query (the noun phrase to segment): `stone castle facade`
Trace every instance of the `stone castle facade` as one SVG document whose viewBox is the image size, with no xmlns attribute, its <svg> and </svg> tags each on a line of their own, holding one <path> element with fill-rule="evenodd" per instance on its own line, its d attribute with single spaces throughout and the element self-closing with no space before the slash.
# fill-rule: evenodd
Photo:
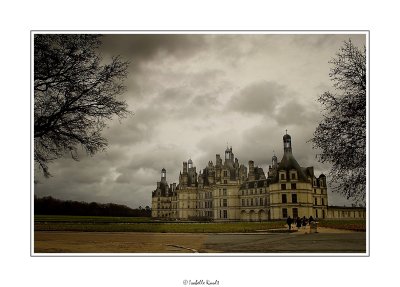
<svg viewBox="0 0 400 287">
<path fill-rule="evenodd" d="M 166 178 L 166 171 L 163 167 L 161 173 L 161 181 L 157 183 L 157 188 L 152 193 L 152 217 L 180 220 L 246 221 L 260 221 L 284 219 L 289 216 L 293 218 L 306 216 L 307 218 L 311 216 L 318 218 L 365 218 L 365 209 L 346 209 L 346 213 L 342 209 L 338 211 L 335 207 L 328 207 L 326 176 L 322 174 L 316 177 L 313 167 L 301 167 L 293 156 L 290 135 L 286 134 L 283 138 L 284 155 L 279 163 L 275 154 L 266 174 L 262 168 L 254 165 L 254 161 L 249 161 L 248 168 L 236 159 L 231 147 L 226 149 L 224 161 L 217 153 L 215 164 L 210 160 L 206 167 L 198 173 L 191 159 L 183 163 L 182 170 L 179 175 L 179 184 L 174 183 L 169 185 Z"/>
</svg>

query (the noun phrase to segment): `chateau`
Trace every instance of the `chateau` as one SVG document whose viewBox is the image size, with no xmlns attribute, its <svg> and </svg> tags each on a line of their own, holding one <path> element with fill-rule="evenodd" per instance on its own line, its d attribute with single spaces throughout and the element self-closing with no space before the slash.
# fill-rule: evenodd
<svg viewBox="0 0 400 287">
<path fill-rule="evenodd" d="M 207 166 L 198 173 L 191 159 L 183 163 L 182 170 L 179 175 L 179 184 L 174 183 L 169 185 L 166 178 L 166 171 L 163 167 L 161 174 L 161 181 L 157 183 L 157 188 L 152 193 L 152 217 L 185 220 L 242 221 L 261 221 L 281 219 L 300 216 L 320 218 L 365 218 L 365 208 L 328 207 L 326 176 L 322 174 L 316 177 L 313 167 L 301 167 L 296 160 L 292 152 L 291 136 L 286 133 L 283 137 L 284 155 L 279 163 L 275 154 L 272 158 L 272 164 L 268 167 L 267 176 L 262 168 L 254 165 L 254 161 L 248 161 L 248 168 L 235 158 L 231 147 L 226 149 L 224 162 L 219 154 L 217 154 L 215 164 L 210 160 Z"/>
</svg>

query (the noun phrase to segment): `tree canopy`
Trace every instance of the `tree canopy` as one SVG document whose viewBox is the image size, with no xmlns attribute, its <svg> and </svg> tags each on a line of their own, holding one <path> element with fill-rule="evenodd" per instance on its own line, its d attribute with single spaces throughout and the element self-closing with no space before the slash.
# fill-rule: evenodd
<svg viewBox="0 0 400 287">
<path fill-rule="evenodd" d="M 90 156 L 106 148 L 107 140 L 100 134 L 106 125 L 106 121 L 114 117 L 123 118 L 129 114 L 126 102 L 116 97 L 126 91 L 123 82 L 127 75 L 128 62 L 124 61 L 119 57 L 113 57 L 109 63 L 104 63 L 98 52 L 101 41 L 101 35 L 45 34 L 35 34 L 34 40 L 34 162 L 46 177 L 50 175 L 48 164 L 52 161 L 64 156 L 69 153 L 73 159 L 78 160 L 78 146 L 82 146 Z"/>
<path fill-rule="evenodd" d="M 333 83 L 334 93 L 329 91 L 322 94 L 318 100 L 323 107 L 323 119 L 317 127 L 311 140 L 314 148 L 322 149 L 322 153 L 317 156 L 320 162 L 328 162 L 332 164 L 331 174 L 333 190 L 353 199 L 357 202 L 365 202 L 366 190 L 366 82 L 366 46 L 361 49 L 357 47 L 350 40 L 345 42 L 335 57 L 330 62 L 333 66 L 329 74 L 330 79 Z"/>
</svg>

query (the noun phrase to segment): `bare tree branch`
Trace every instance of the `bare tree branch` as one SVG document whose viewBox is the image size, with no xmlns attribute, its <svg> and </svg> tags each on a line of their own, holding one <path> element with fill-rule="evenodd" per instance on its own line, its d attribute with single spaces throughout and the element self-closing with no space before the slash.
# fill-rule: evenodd
<svg viewBox="0 0 400 287">
<path fill-rule="evenodd" d="M 48 35 L 38 34 L 34 39 L 34 159 L 38 166 L 45 176 L 49 176 L 48 163 L 69 153 L 73 159 L 78 160 L 77 146 L 82 146 L 90 156 L 107 147 L 107 140 L 100 135 L 106 125 L 105 121 L 114 117 L 123 118 L 130 114 L 124 101 L 116 98 L 126 90 L 123 82 L 127 75 L 128 62 L 122 61 L 121 57 L 113 57 L 110 63 L 101 65 L 101 58 L 96 51 L 101 43 L 99 35 Z"/>
<path fill-rule="evenodd" d="M 338 192 L 344 195 L 348 198 L 353 198 L 357 202 L 365 202 L 366 190 L 366 47 L 362 50 L 358 49 L 350 40 L 344 42 L 343 46 L 333 59 L 330 62 L 333 66 L 329 75 L 337 94 L 326 92 L 320 96 L 318 100 L 323 107 L 324 117 L 314 132 L 314 136 L 311 140 L 314 148 L 321 149 L 322 153 L 316 156 L 320 162 L 328 162 L 333 164 L 332 168 L 330 172 L 334 186 L 334 191 Z"/>
</svg>

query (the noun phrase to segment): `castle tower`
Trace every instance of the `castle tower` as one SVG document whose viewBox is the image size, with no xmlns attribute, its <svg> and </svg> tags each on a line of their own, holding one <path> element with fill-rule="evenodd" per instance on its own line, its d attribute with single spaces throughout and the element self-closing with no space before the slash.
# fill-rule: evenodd
<svg viewBox="0 0 400 287">
<path fill-rule="evenodd" d="M 287 134 L 287 130 L 286 129 L 286 133 L 283 137 L 284 149 L 284 153 L 291 154 L 292 152 L 291 140 L 291 136 Z"/>
<path fill-rule="evenodd" d="M 165 183 L 166 181 L 166 170 L 164 167 L 161 171 L 161 182 Z"/>
<path fill-rule="evenodd" d="M 275 154 L 272 156 L 272 168 L 276 168 L 277 166 L 277 158 Z"/>
<path fill-rule="evenodd" d="M 187 162 L 183 162 L 183 174 L 187 174 L 188 170 L 188 163 Z"/>
<path fill-rule="evenodd" d="M 225 160 L 230 160 L 231 158 L 231 149 L 228 148 L 228 145 L 225 151 Z"/>
<path fill-rule="evenodd" d="M 249 163 L 249 168 L 248 179 L 249 181 L 253 181 L 255 180 L 255 176 L 254 161 L 250 160 Z"/>
<path fill-rule="evenodd" d="M 188 161 L 188 167 L 190 170 L 193 166 L 193 162 L 190 158 Z"/>
</svg>

